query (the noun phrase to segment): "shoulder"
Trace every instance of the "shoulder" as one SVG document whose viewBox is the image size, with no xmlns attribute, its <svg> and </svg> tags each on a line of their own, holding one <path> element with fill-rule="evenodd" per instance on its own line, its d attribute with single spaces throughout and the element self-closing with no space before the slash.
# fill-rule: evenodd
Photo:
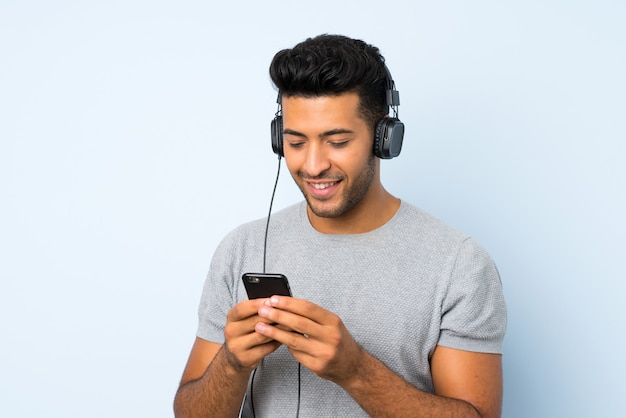
<svg viewBox="0 0 626 418">
<path fill-rule="evenodd" d="M 397 216 L 397 221 L 393 226 L 397 233 L 410 237 L 427 245 L 431 245 L 436 244 L 458 246 L 464 241 L 470 238 L 469 235 L 449 225 L 437 217 L 403 200 Z"/>
<path fill-rule="evenodd" d="M 235 245 L 244 245 L 247 243 L 255 245 L 259 239 L 264 239 L 265 234 L 268 227 L 272 232 L 277 229 L 288 229 L 298 222 L 301 215 L 303 202 L 299 202 L 291 205 L 271 214 L 268 224 L 268 217 L 261 218 L 246 222 L 238 226 L 225 235 L 220 244 L 221 247 L 226 246 L 230 248 Z"/>
<path fill-rule="evenodd" d="M 421 254 L 441 265 L 446 265 L 450 274 L 454 271 L 461 271 L 465 269 L 472 269 L 478 266 L 490 266 L 494 264 L 487 250 L 470 235 L 447 224 L 440 219 L 413 205 L 403 202 L 397 222 L 392 233 L 397 240 L 406 242 L 407 251 L 411 250 L 415 253 Z"/>
<path fill-rule="evenodd" d="M 254 266 L 256 270 L 263 265 L 264 248 L 266 244 L 266 230 L 269 242 L 277 234 L 283 235 L 282 231 L 290 229 L 285 225 L 291 224 L 299 215 L 301 204 L 294 204 L 271 215 L 269 229 L 268 226 L 267 217 L 254 220 L 241 224 L 226 234 L 219 243 L 213 254 L 210 271 L 227 271 L 233 277 L 239 277 L 239 272 Z"/>
</svg>

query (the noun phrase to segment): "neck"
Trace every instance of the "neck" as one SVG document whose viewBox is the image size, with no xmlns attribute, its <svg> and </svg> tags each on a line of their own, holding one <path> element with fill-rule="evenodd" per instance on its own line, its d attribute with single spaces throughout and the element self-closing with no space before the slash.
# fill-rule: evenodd
<svg viewBox="0 0 626 418">
<path fill-rule="evenodd" d="M 330 218 L 324 218 L 316 216 L 307 206 L 307 212 L 309 220 L 314 229 L 321 233 L 330 234 L 356 234 L 369 232 L 382 226 L 388 222 L 396 213 L 400 205 L 401 200 L 388 193 L 379 182 L 376 186 L 372 185 L 373 189 L 355 206 L 351 209 L 338 217 Z"/>
</svg>

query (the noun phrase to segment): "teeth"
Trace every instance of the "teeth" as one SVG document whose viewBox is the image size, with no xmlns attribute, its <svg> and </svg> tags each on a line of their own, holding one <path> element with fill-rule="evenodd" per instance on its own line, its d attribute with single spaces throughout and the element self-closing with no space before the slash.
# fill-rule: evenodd
<svg viewBox="0 0 626 418">
<path fill-rule="evenodd" d="M 322 190 L 329 187 L 333 185 L 335 183 L 323 183 L 321 184 L 312 184 L 314 188 L 319 189 L 317 190 Z"/>
</svg>

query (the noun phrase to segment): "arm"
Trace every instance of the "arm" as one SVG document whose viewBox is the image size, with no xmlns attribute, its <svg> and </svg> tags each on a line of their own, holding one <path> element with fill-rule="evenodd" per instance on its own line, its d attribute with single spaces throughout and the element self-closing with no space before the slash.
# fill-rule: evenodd
<svg viewBox="0 0 626 418">
<path fill-rule="evenodd" d="M 278 348 L 280 344 L 254 332 L 255 323 L 264 320 L 255 315 L 262 300 L 241 302 L 230 310 L 224 332 L 225 344 L 221 345 L 197 338 L 193 346 L 174 401 L 174 410 L 176 418 L 185 418 L 215 416 L 237 417 L 250 375 L 263 358 Z"/>
<path fill-rule="evenodd" d="M 438 346 L 431 360 L 431 365 L 435 394 L 431 394 L 415 388 L 360 347 L 350 335 L 340 319 L 335 315 L 309 302 L 292 298 L 272 297 L 259 310 L 259 316 L 270 320 L 256 325 L 257 332 L 287 345 L 295 359 L 319 376 L 332 381 L 343 387 L 368 414 L 375 417 L 415 416 L 426 417 L 466 417 L 499 418 L 502 392 L 501 361 L 499 355 L 474 353 Z M 266 323 L 271 321 L 305 335 L 283 330 Z"/>
<path fill-rule="evenodd" d="M 502 387 L 500 355 L 475 353 L 438 346 L 432 359 L 431 366 L 435 389 L 434 395 L 415 388 L 376 359 L 367 353 L 362 356 L 363 362 L 357 373 L 342 387 L 372 416 L 389 417 L 402 416 L 437 417 L 468 417 L 495 418 L 500 417 Z"/>
<path fill-rule="evenodd" d="M 245 373 L 238 373 L 228 362 L 222 345 L 196 338 L 179 387 L 174 402 L 175 417 L 197 417 L 208 416 L 214 413 L 220 416 L 237 416 L 249 375 Z"/>
</svg>

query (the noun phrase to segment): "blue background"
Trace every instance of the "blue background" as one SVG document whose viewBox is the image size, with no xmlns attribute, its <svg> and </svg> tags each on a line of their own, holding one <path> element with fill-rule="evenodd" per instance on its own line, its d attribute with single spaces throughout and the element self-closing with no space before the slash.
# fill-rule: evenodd
<svg viewBox="0 0 626 418">
<path fill-rule="evenodd" d="M 473 236 L 488 249 L 500 268 L 509 309 L 509 324 L 504 348 L 504 417 L 621 417 L 626 409 L 624 359 L 626 223 L 625 115 L 626 111 L 626 7 L 619 1 L 410 1 L 224 2 L 178 1 L 45 2 L 4 0 L 0 5 L 0 327 L 0 416 L 22 417 L 167 417 L 195 332 L 197 303 L 212 254 L 222 236 L 240 223 L 266 215 L 277 165 L 269 142 L 269 123 L 277 108 L 267 69 L 274 52 L 319 33 L 343 33 L 376 44 L 385 56 L 401 95 L 400 117 L 408 128 L 401 157 L 383 163 L 383 181 L 388 190 Z M 279 183 L 275 210 L 301 199 L 286 170 Z"/>
</svg>

